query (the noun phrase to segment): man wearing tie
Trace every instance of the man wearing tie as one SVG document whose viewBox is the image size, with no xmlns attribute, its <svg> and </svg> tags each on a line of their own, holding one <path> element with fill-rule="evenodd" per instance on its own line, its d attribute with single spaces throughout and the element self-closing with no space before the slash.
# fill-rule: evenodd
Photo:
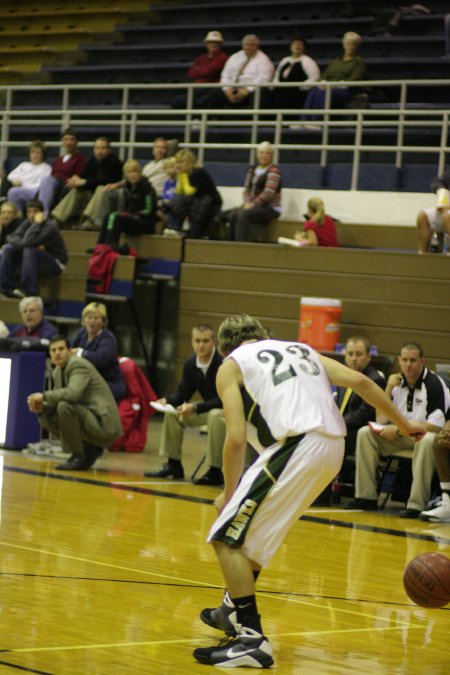
<svg viewBox="0 0 450 675">
<path fill-rule="evenodd" d="M 220 81 L 223 88 L 216 88 L 209 94 L 198 101 L 198 107 L 214 108 L 229 107 L 242 107 L 251 105 L 256 85 L 270 83 L 274 73 L 273 63 L 263 51 L 259 49 L 260 41 L 256 35 L 248 34 L 242 39 L 242 50 L 231 55 L 223 68 Z"/>
<path fill-rule="evenodd" d="M 374 421 L 376 417 L 375 409 L 366 402 L 355 392 L 351 388 L 337 387 L 336 394 L 336 401 L 340 412 L 344 419 L 347 430 L 347 435 L 345 439 L 345 453 L 344 460 L 339 477 L 340 483 L 354 484 L 355 465 L 353 460 L 348 460 L 349 455 L 354 457 L 358 430 L 367 425 L 369 421 Z M 386 385 L 384 376 L 371 365 L 370 342 L 366 337 L 356 336 L 347 339 L 345 346 L 345 362 L 348 367 L 363 374 L 373 381 L 384 390 Z M 330 484 L 314 502 L 314 506 L 330 506 L 332 492 Z"/>
<path fill-rule="evenodd" d="M 337 387 L 336 402 L 347 426 L 347 435 L 345 445 L 345 456 L 354 455 L 355 451 L 357 433 L 360 428 L 367 425 L 369 421 L 375 420 L 375 409 L 367 403 L 355 392 L 348 388 Z M 384 390 L 386 385 L 385 377 L 370 364 L 371 358 L 370 352 L 371 344 L 366 337 L 355 336 L 347 339 L 345 346 L 345 363 L 349 368 L 362 373 L 368 377 Z"/>
</svg>

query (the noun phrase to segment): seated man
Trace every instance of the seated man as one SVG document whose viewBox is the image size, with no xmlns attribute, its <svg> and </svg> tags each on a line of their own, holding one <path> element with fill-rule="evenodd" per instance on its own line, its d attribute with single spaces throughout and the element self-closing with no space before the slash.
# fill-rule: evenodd
<svg viewBox="0 0 450 675">
<path fill-rule="evenodd" d="M 347 432 L 345 444 L 345 455 L 354 455 L 358 430 L 376 417 L 374 408 L 366 402 L 355 392 L 347 388 L 337 387 L 336 394 L 336 401 L 346 424 Z M 384 390 L 386 385 L 385 377 L 371 365 L 370 342 L 366 337 L 360 336 L 347 338 L 345 346 L 345 363 L 351 369 L 362 373 L 368 377 Z"/>
<path fill-rule="evenodd" d="M 43 204 L 45 214 L 48 215 L 55 203 L 61 199 L 67 187 L 67 181 L 74 175 L 81 175 L 86 165 L 88 160 L 87 156 L 78 151 L 78 137 L 76 133 L 73 129 L 69 128 L 62 133 L 61 141 L 63 153 L 53 162 L 51 175 L 43 177 L 40 183 L 38 198 Z"/>
<path fill-rule="evenodd" d="M 52 217 L 63 223 L 73 216 L 84 215 L 85 225 L 84 229 L 96 229 L 95 226 L 100 226 L 103 218 L 107 214 L 109 205 L 106 201 L 105 186 L 118 182 L 122 179 L 122 162 L 111 150 L 110 140 L 106 137 L 102 136 L 96 139 L 93 148 L 93 157 L 90 158 L 81 174 L 74 174 L 66 181 L 67 193 L 52 211 Z"/>
<path fill-rule="evenodd" d="M 354 466 L 353 461 L 346 461 L 348 456 L 354 456 L 358 430 L 376 417 L 375 409 L 363 400 L 361 396 L 351 389 L 343 387 L 336 387 L 336 402 L 346 424 L 347 434 L 345 441 L 345 458 L 339 476 L 341 482 L 354 483 Z M 345 362 L 348 367 L 367 376 L 384 390 L 386 385 L 384 376 L 370 364 L 371 357 L 370 353 L 371 345 L 369 340 L 362 336 L 355 336 L 347 339 L 345 346 Z M 313 504 L 317 506 L 329 506 L 331 501 L 331 483 Z"/>
<path fill-rule="evenodd" d="M 389 376 L 385 393 L 390 396 L 394 404 L 407 418 L 422 422 L 427 432 L 421 440 L 416 441 L 400 435 L 397 426 L 386 419 L 378 417 L 377 422 L 387 423 L 379 433 L 375 433 L 368 425 L 360 429 L 357 436 L 356 457 L 355 500 L 347 504 L 348 508 L 358 508 L 366 510 L 377 510 L 377 491 L 376 470 L 381 457 L 390 455 L 402 449 L 413 449 L 412 473 L 413 479 L 407 507 L 400 512 L 400 517 L 409 518 L 418 518 L 430 498 L 432 478 L 435 470 L 435 464 L 432 451 L 435 435 L 443 426 L 449 409 L 450 395 L 445 383 L 434 373 L 428 370 L 424 364 L 422 347 L 418 343 L 410 341 L 402 345 L 399 358 L 400 372 Z"/>
<path fill-rule="evenodd" d="M 221 74 L 220 83 L 224 86 L 215 89 L 210 93 L 198 99 L 197 106 L 203 108 L 221 108 L 225 106 L 235 108 L 250 107 L 253 102 L 253 96 L 255 89 L 255 85 L 269 83 L 272 79 L 274 72 L 274 67 L 272 62 L 269 58 L 260 48 L 260 40 L 256 35 L 248 34 L 243 37 L 241 50 L 232 54 L 226 62 Z"/>
<path fill-rule="evenodd" d="M 63 336 L 55 335 L 50 342 L 50 357 L 56 367 L 53 373 L 54 389 L 46 392 L 29 394 L 28 403 L 30 411 L 38 414 L 40 423 L 43 427 L 61 438 L 63 453 L 70 453 L 69 459 L 54 468 L 64 470 L 87 470 L 102 453 L 103 449 L 123 433 L 117 405 L 107 384 L 93 365 L 83 358 L 72 355 L 68 342 Z"/>
<path fill-rule="evenodd" d="M 442 251 L 443 245 L 443 241 L 445 234 L 450 237 L 450 216 L 448 198 L 446 203 L 439 203 L 434 207 L 430 207 L 420 211 L 417 216 L 416 224 L 417 228 L 418 248 L 419 253 L 424 253 L 430 251 L 431 244 L 433 252 Z M 437 193 L 439 189 L 450 190 L 450 170 L 448 170 L 441 176 L 437 177 L 432 181 L 431 188 L 433 192 Z"/>
<path fill-rule="evenodd" d="M 194 354 L 187 358 L 184 364 L 183 375 L 176 392 L 158 401 L 161 405 L 170 404 L 176 408 L 178 414 L 165 412 L 160 448 L 160 454 L 168 460 L 159 471 L 146 472 L 144 476 L 180 479 L 185 477 L 181 461 L 181 448 L 185 427 L 190 426 L 198 427 L 206 424 L 208 428 L 207 461 L 209 468 L 206 474 L 193 482 L 199 485 L 223 485 L 222 464 L 222 451 L 225 435 L 225 426 L 222 409 L 222 404 L 218 396 L 215 383 L 216 373 L 223 359 L 216 350 L 214 331 L 209 325 L 197 325 L 191 331 Z M 197 390 L 201 395 L 204 401 L 194 403 L 190 400 Z"/>
<path fill-rule="evenodd" d="M 44 318 L 43 309 L 43 300 L 39 297 L 28 297 L 22 299 L 19 304 L 19 310 L 21 314 L 23 323 L 14 326 L 9 335 L 0 336 L 0 350 L 5 351 L 19 351 L 26 350 L 43 351 L 47 352 L 50 340 L 53 335 L 57 333 L 56 329 L 48 320 Z"/>
<path fill-rule="evenodd" d="M 58 275 L 63 271 L 68 260 L 68 253 L 63 239 L 55 222 L 46 218 L 43 212 L 43 204 L 37 200 L 30 200 L 27 204 L 27 216 L 18 229 L 7 237 L 7 243 L 2 250 L 2 263 L 0 269 L 0 292 L 9 297 L 38 296 L 38 277 Z M 16 268 L 19 268 L 20 288 L 16 287 L 15 278 Z"/>
<path fill-rule="evenodd" d="M 421 512 L 420 519 L 435 522 L 450 522 L 450 421 L 447 421 L 443 429 L 436 435 L 433 446 L 433 450 L 442 493 L 440 500 L 431 509 Z"/>
</svg>

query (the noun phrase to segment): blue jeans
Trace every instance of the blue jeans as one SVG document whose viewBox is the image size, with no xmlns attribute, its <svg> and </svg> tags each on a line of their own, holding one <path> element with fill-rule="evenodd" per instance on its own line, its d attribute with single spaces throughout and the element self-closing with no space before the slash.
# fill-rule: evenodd
<svg viewBox="0 0 450 675">
<path fill-rule="evenodd" d="M 2 290 L 8 294 L 17 286 L 14 281 L 16 269 L 19 268 L 20 280 L 20 286 L 27 296 L 32 296 L 38 295 L 38 276 L 53 276 L 61 274 L 61 269 L 53 256 L 47 251 L 42 251 L 35 247 L 27 247 L 22 250 L 15 248 L 12 244 L 7 244 L 2 248 L 2 253 L 0 273 L 0 285 Z"/>
<path fill-rule="evenodd" d="M 304 110 L 324 108 L 325 100 L 325 90 L 316 87 L 311 89 L 307 95 L 304 106 Z M 352 96 L 351 89 L 344 87 L 339 87 L 331 89 L 331 100 L 330 105 L 331 107 L 340 108 L 344 107 L 350 100 Z M 307 115 L 303 114 L 301 117 L 302 120 L 317 120 L 320 116 L 316 114 Z"/>
</svg>

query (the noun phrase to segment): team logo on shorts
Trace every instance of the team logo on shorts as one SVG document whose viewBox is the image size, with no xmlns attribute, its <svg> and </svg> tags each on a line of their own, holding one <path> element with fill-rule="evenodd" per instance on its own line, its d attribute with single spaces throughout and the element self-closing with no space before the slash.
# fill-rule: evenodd
<svg viewBox="0 0 450 675">
<path fill-rule="evenodd" d="M 247 498 L 241 505 L 238 511 L 226 532 L 226 536 L 238 541 L 238 539 L 242 532 L 247 525 L 251 516 L 258 505 L 257 502 Z"/>
</svg>

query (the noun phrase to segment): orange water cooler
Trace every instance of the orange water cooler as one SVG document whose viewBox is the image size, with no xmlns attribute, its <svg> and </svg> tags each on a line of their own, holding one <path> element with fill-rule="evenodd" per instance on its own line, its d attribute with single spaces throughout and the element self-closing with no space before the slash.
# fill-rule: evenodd
<svg viewBox="0 0 450 675">
<path fill-rule="evenodd" d="M 298 337 L 299 341 L 307 344 L 317 350 L 334 351 L 336 343 L 339 342 L 340 334 L 340 321 L 342 309 L 342 302 L 337 299 L 308 297 L 303 297 L 300 301 L 299 324 L 299 332 Z"/>
</svg>

